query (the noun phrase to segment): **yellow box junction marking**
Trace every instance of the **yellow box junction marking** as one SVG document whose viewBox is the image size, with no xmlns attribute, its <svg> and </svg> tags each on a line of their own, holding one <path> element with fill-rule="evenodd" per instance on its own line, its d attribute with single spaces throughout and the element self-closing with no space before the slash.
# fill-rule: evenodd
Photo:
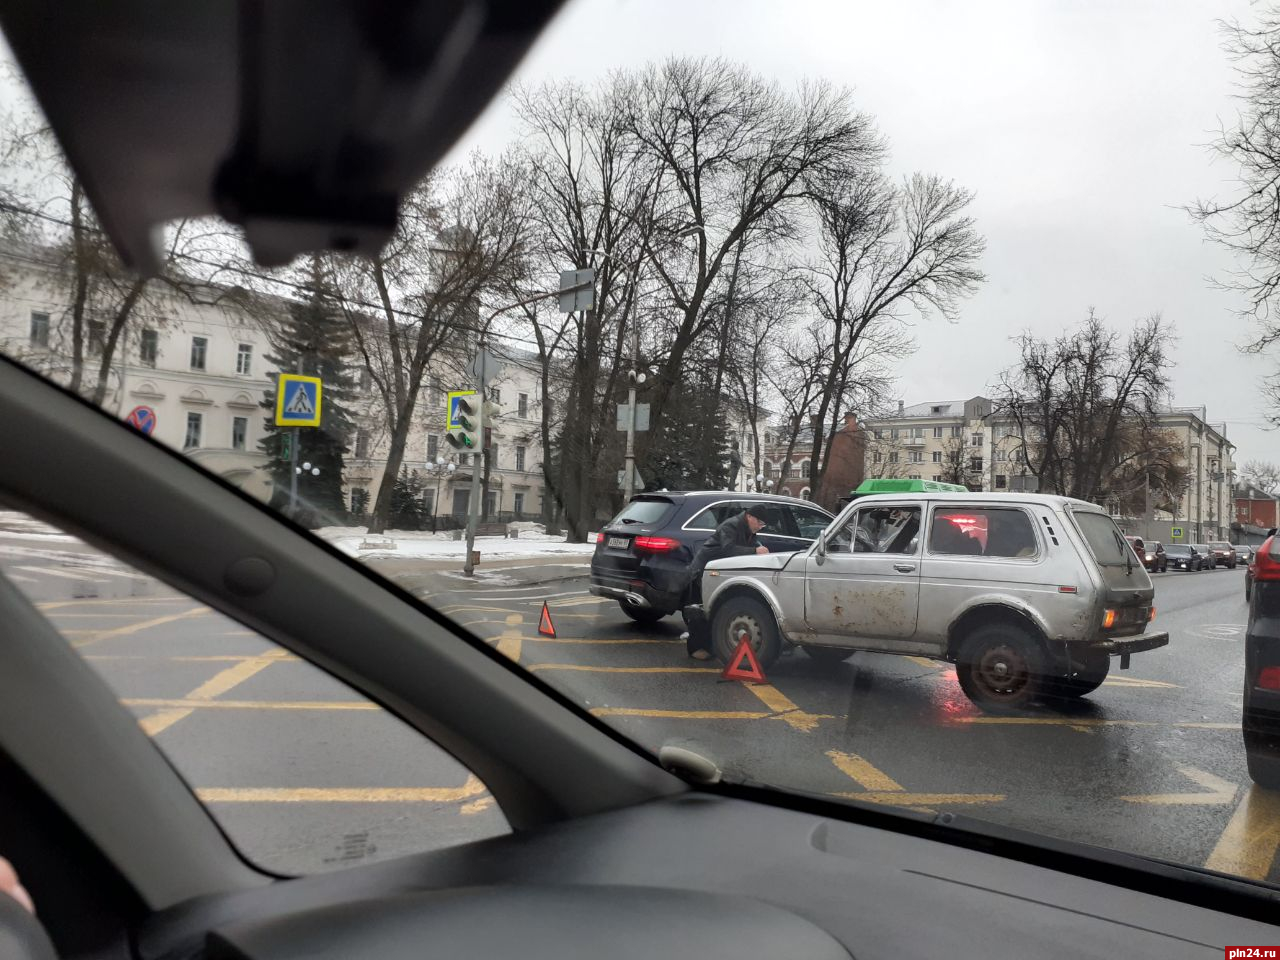
<svg viewBox="0 0 1280 960">
<path fill-rule="evenodd" d="M 90 637 L 73 642 L 73 647 L 80 648 L 108 639 L 130 635 L 151 628 L 175 621 L 207 614 L 211 611 L 207 607 L 199 606 L 186 611 L 126 625 L 99 632 Z"/>
<path fill-rule="evenodd" d="M 484 785 L 475 775 L 470 775 L 461 787 L 436 788 L 200 788 L 195 791 L 198 798 L 205 803 L 452 803 L 479 796 L 487 792 Z"/>
<path fill-rule="evenodd" d="M 1237 785 L 1200 769 L 1187 765 L 1181 765 L 1176 768 L 1184 776 L 1205 788 L 1204 792 L 1120 796 L 1121 800 L 1134 803 L 1169 805 L 1222 805 L 1229 804 L 1234 800 L 1237 790 Z"/>
<path fill-rule="evenodd" d="M 830 749 L 825 754 L 839 770 L 862 787 L 865 792 L 846 791 L 831 794 L 838 797 L 859 800 L 865 802 L 916 808 L 924 808 L 960 804 L 976 804 L 1002 802 L 1006 796 L 999 794 L 968 794 L 912 793 L 860 755 Z"/>
<path fill-rule="evenodd" d="M 1269 876 L 1280 842 L 1280 794 L 1254 785 L 1247 790 L 1215 847 L 1205 864 L 1205 868 L 1255 880 L 1264 880 Z"/>
<path fill-rule="evenodd" d="M 221 671 L 189 693 L 185 699 L 194 702 L 210 702 L 260 672 L 273 663 L 277 663 L 289 655 L 280 649 L 259 657 L 242 659 L 236 664 Z M 144 732 L 153 737 L 190 715 L 196 707 L 171 707 L 142 718 L 139 722 Z"/>
<path fill-rule="evenodd" d="M 772 684 L 746 684 L 745 687 L 772 711 L 776 719 L 780 719 L 795 729 L 805 732 L 811 732 L 822 719 L 831 719 L 832 715 L 811 714 L 805 712 Z"/>
<path fill-rule="evenodd" d="M 499 652 L 514 662 L 519 662 L 522 650 L 522 632 L 520 626 L 524 618 L 518 614 L 511 614 L 506 617 L 507 627 L 504 628 L 496 643 L 496 647 Z"/>
</svg>

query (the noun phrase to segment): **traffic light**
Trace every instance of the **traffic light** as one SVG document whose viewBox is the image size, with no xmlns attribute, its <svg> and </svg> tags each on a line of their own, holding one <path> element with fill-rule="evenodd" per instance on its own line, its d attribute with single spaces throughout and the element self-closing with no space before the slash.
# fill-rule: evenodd
<svg viewBox="0 0 1280 960">
<path fill-rule="evenodd" d="M 461 451 L 470 451 L 478 447 L 477 426 L 477 399 L 470 396 L 462 396 L 455 399 L 456 407 L 455 426 L 451 426 L 446 435 L 446 441 L 453 447 Z"/>
</svg>

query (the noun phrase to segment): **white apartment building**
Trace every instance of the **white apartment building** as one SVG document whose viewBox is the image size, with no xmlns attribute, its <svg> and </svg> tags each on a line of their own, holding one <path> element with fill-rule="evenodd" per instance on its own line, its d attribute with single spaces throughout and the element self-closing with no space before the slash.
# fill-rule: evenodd
<svg viewBox="0 0 1280 960">
<path fill-rule="evenodd" d="M 275 371 L 265 358 L 271 351 L 264 321 L 226 299 L 219 305 L 196 303 L 155 283 L 129 320 L 112 360 L 102 408 L 123 420 L 136 408 L 146 408 L 154 421 L 153 437 L 263 501 L 274 492 L 258 444 L 266 432 L 267 411 L 260 406 Z M 70 378 L 69 290 L 51 262 L 37 251 L 0 248 L 0 351 L 66 384 Z M 538 514 L 544 493 L 541 467 L 539 373 L 529 354 L 507 349 L 489 391 L 504 411 L 490 437 L 496 448 L 489 474 L 489 513 Z M 404 465 L 423 479 L 423 508 L 430 516 L 467 511 L 473 455 L 457 455 L 445 441 L 445 393 L 469 387 L 457 364 L 443 359 L 432 371 L 409 438 Z M 345 494 L 361 488 L 374 503 L 386 458 L 388 439 L 379 397 L 367 374 L 353 370 L 359 393 L 354 412 L 359 428 L 346 458 Z M 90 330 L 85 378 L 97 377 L 96 327 Z M 289 301 L 279 300 L 282 314 Z"/>
<path fill-rule="evenodd" d="M 864 467 L 867 477 L 904 477 L 963 483 L 974 490 L 993 491 L 1034 489 L 1035 479 L 1022 461 L 1016 425 L 994 412 L 992 400 L 979 396 L 967 400 L 935 401 L 910 405 L 900 404 L 895 415 L 868 419 L 864 425 L 870 434 Z M 1188 474 L 1187 484 L 1173 511 L 1153 512 L 1153 519 L 1167 526 L 1184 526 L 1184 543 L 1227 538 L 1232 517 L 1232 488 L 1235 478 L 1234 447 L 1226 437 L 1225 424 L 1209 424 L 1205 407 L 1169 407 L 1157 416 L 1162 427 L 1179 437 Z"/>
</svg>

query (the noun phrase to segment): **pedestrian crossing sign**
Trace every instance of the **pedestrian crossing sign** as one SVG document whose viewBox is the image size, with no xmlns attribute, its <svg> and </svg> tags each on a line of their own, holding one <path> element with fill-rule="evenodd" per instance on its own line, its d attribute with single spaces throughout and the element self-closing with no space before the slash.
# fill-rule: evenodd
<svg viewBox="0 0 1280 960">
<path fill-rule="evenodd" d="M 293 427 L 315 427 L 320 425 L 322 385 L 321 378 L 293 374 L 281 373 L 278 378 L 276 399 L 275 422 L 276 426 Z"/>
</svg>

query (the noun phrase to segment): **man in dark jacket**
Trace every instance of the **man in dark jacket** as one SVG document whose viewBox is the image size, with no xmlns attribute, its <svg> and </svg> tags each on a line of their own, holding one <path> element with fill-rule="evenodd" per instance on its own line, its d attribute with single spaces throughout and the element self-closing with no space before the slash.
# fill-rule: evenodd
<svg viewBox="0 0 1280 960">
<path fill-rule="evenodd" d="M 721 523 L 695 554 L 689 569 L 690 578 L 687 586 L 684 613 L 687 629 L 684 635 L 689 656 L 700 661 L 711 658 L 711 642 L 710 627 L 700 608 L 702 575 L 708 563 L 714 560 L 735 556 L 769 553 L 768 548 L 759 543 L 755 535 L 766 526 L 766 508 L 758 503 Z"/>
</svg>

